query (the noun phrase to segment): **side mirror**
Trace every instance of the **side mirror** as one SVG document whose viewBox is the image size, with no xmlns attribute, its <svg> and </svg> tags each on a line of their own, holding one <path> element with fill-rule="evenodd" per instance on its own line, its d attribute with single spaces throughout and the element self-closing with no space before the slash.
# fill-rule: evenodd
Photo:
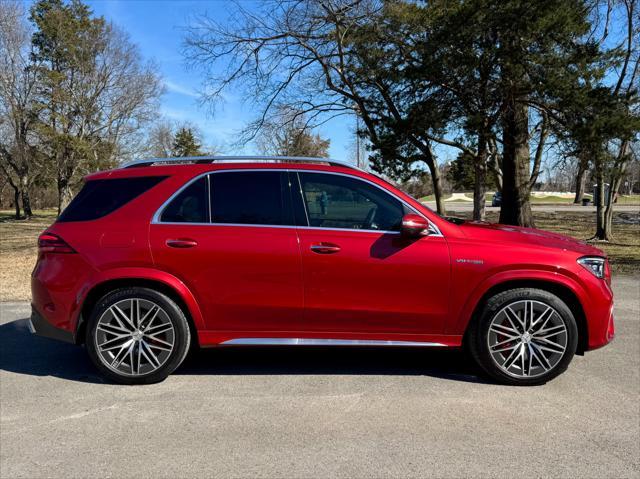
<svg viewBox="0 0 640 479">
<path fill-rule="evenodd" d="M 402 218 L 401 233 L 402 235 L 408 237 L 417 237 L 421 235 L 426 231 L 428 231 L 429 223 L 426 219 L 419 215 L 415 214 L 407 214 Z"/>
</svg>

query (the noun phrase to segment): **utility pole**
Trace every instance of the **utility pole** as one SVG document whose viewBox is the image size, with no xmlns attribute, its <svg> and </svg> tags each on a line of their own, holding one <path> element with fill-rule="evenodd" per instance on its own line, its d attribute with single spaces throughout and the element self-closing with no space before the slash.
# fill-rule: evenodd
<svg viewBox="0 0 640 479">
<path fill-rule="evenodd" d="M 355 133 L 356 137 L 356 166 L 361 169 L 361 159 L 360 148 L 359 127 L 359 122 L 360 118 L 358 112 L 357 108 L 355 111 L 356 127 Z"/>
</svg>

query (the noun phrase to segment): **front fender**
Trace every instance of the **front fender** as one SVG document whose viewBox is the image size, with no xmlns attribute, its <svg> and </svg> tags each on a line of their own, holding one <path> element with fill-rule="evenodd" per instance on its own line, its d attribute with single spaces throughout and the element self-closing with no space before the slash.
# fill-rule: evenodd
<svg viewBox="0 0 640 479">
<path fill-rule="evenodd" d="M 538 269 L 522 269 L 496 272 L 483 280 L 472 290 L 458 311 L 452 311 L 452 317 L 454 321 L 450 322 L 451 328 L 446 334 L 464 334 L 473 314 L 482 298 L 493 288 L 502 284 L 514 282 L 538 281 L 558 285 L 569 289 L 577 298 L 586 311 L 589 301 L 588 295 L 575 274 L 570 271 L 561 269 L 548 270 Z"/>
</svg>

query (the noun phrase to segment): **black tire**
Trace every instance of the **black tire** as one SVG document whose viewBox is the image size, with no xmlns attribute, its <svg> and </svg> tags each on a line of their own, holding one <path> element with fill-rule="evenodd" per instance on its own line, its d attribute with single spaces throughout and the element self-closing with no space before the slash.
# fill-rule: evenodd
<svg viewBox="0 0 640 479">
<path fill-rule="evenodd" d="M 477 363 L 488 375 L 499 383 L 508 385 L 529 386 L 544 384 L 561 374 L 566 370 L 574 355 L 578 344 L 578 332 L 575 319 L 570 309 L 561 299 L 548 291 L 531 288 L 518 288 L 499 293 L 488 299 L 480 312 L 470 325 L 468 346 L 472 356 Z M 504 353 L 495 350 L 501 348 L 494 344 L 494 351 L 490 350 L 490 330 L 493 320 L 501 317 L 507 306 L 521 306 L 523 301 L 541 308 L 550 306 L 558 315 L 550 314 L 560 330 L 563 323 L 567 333 L 558 333 L 567 337 L 559 336 L 566 345 L 563 353 L 549 353 L 554 361 L 546 363 L 554 366 L 546 370 L 542 360 L 538 361 L 537 369 L 529 364 L 529 375 L 534 370 L 538 372 L 530 377 L 524 377 L 527 370 L 526 364 L 528 360 L 522 359 L 522 377 L 509 371 L 503 367 L 510 362 L 507 357 L 501 368 L 494 356 L 503 359 L 522 344 L 522 357 L 538 359 L 536 355 L 532 355 L 530 351 L 533 347 L 527 349 L 530 336 L 510 340 L 508 336 L 502 336 L 501 339 L 507 338 L 505 347 L 513 349 Z M 492 329 L 494 338 L 496 329 Z M 510 368 L 519 368 L 515 364 Z M 520 354 L 519 349 L 515 354 Z M 523 326 L 517 323 L 517 327 Z M 525 331 L 519 332 L 524 335 Z M 545 343 L 535 343 L 545 345 Z"/>
<path fill-rule="evenodd" d="M 115 290 L 103 296 L 92 310 L 86 329 L 86 347 L 90 358 L 102 375 L 114 382 L 122 384 L 150 384 L 162 381 L 177 368 L 184 360 L 189 350 L 191 342 L 191 334 L 187 319 L 183 311 L 171 298 L 153 289 L 141 287 L 128 287 Z M 125 300 L 137 300 L 147 304 L 152 303 L 160 307 L 167 316 L 163 315 L 164 320 L 173 327 L 172 332 L 173 348 L 165 357 L 161 365 L 152 371 L 137 374 L 127 374 L 107 365 L 103 357 L 105 353 L 99 353 L 97 341 L 97 331 L 100 318 L 114 305 Z M 147 364 L 147 368 L 156 367 L 149 360 Z M 133 373 L 134 366 L 130 365 Z"/>
</svg>

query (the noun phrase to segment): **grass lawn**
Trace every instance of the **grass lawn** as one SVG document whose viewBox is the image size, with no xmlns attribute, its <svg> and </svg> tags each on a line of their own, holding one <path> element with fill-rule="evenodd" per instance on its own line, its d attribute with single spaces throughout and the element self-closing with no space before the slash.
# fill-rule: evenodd
<svg viewBox="0 0 640 479">
<path fill-rule="evenodd" d="M 37 248 L 36 242 L 39 234 L 55 220 L 55 211 L 35 211 L 35 217 L 30 220 L 13 220 L 10 211 L 0 211 L 0 301 L 30 300 L 30 275 L 35 263 Z M 611 243 L 599 243 L 595 245 L 606 251 L 611 260 L 614 273 L 623 274 L 638 274 L 640 270 L 640 227 L 637 213 L 616 213 L 614 219 L 614 230 L 615 240 Z M 549 213 L 535 212 L 536 227 L 576 237 L 582 240 L 590 239 L 595 229 L 595 214 L 575 212 Z M 492 212 L 488 216 L 488 221 L 497 221 L 498 215 Z M 629 221 L 635 219 L 635 224 Z"/>
<path fill-rule="evenodd" d="M 35 263 L 37 252 L 37 236 L 56 219 L 56 212 L 38 210 L 34 211 L 35 216 L 29 220 L 14 220 L 12 212 L 1 210 L 0 215 L 0 301 L 25 300 L 30 300 L 30 275 Z"/>
</svg>

